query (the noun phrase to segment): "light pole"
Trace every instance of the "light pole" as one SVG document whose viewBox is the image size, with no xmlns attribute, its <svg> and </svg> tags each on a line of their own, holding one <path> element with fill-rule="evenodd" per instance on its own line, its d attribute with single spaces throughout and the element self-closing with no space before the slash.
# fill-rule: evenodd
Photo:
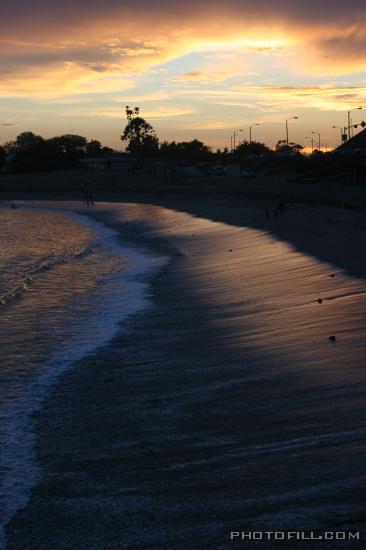
<svg viewBox="0 0 366 550">
<path fill-rule="evenodd" d="M 299 118 L 296 116 L 292 117 L 291 117 L 286 120 L 286 142 L 287 148 L 289 145 L 289 139 L 288 122 L 291 120 L 296 120 Z"/>
<path fill-rule="evenodd" d="M 318 136 L 318 151 L 321 151 L 321 138 L 320 133 L 316 132 L 312 132 L 312 134 L 317 134 Z"/>
<path fill-rule="evenodd" d="M 252 129 L 254 126 L 258 126 L 262 124 L 259 123 L 255 123 L 257 124 L 253 124 L 249 126 L 249 142 L 252 143 Z"/>
<path fill-rule="evenodd" d="M 356 110 L 362 110 L 363 108 L 362 106 L 357 108 L 351 109 L 351 110 L 347 112 L 348 116 L 348 138 L 351 139 L 351 113 Z"/>
<path fill-rule="evenodd" d="M 312 137 L 305 137 L 305 139 L 309 139 L 311 142 L 311 151 L 313 154 L 314 148 L 314 138 Z"/>
<path fill-rule="evenodd" d="M 236 133 L 241 132 L 243 132 L 243 129 L 239 129 L 239 130 L 234 131 L 233 136 L 234 140 L 233 138 L 233 149 L 235 153 L 236 147 Z"/>
<path fill-rule="evenodd" d="M 340 129 L 341 133 L 341 145 L 343 142 L 343 136 L 345 132 L 344 133 L 344 128 L 337 126 L 333 126 L 333 129 Z"/>
</svg>

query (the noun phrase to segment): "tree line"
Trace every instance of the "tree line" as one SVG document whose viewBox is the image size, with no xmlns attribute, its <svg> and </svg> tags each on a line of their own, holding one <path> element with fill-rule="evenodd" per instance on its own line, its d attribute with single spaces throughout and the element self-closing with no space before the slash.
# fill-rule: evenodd
<svg viewBox="0 0 366 550">
<path fill-rule="evenodd" d="M 0 147 L 0 167 L 7 166 L 8 171 L 13 172 L 21 172 L 43 171 L 61 169 L 67 169 L 76 167 L 80 158 L 91 156 L 101 156 L 113 153 L 112 149 L 104 146 L 97 140 L 88 140 L 84 137 L 79 135 L 67 134 L 46 139 L 29 131 L 19 134 L 15 140 L 6 143 Z"/>
<path fill-rule="evenodd" d="M 121 135 L 121 139 L 125 144 L 126 152 L 136 159 L 142 161 L 162 160 L 193 163 L 206 162 L 214 162 L 223 164 L 231 162 L 240 162 L 252 157 L 260 157 L 269 159 L 275 157 L 302 157 L 302 146 L 294 143 L 287 144 L 283 141 L 279 141 L 275 149 L 270 149 L 265 143 L 244 141 L 238 145 L 234 151 L 230 151 L 226 148 L 214 151 L 200 140 L 160 142 L 152 125 L 141 117 L 139 107 L 130 108 L 126 105 L 125 112 L 127 123 Z M 46 139 L 29 131 L 21 133 L 14 141 L 6 142 L 0 149 L 0 170 L 4 170 L 5 164 L 7 172 L 28 172 L 75 168 L 81 158 L 113 155 L 119 153 L 95 140 L 89 140 L 81 135 L 67 134 Z"/>
<path fill-rule="evenodd" d="M 226 148 L 222 150 L 218 149 L 214 152 L 206 145 L 202 142 L 196 139 L 185 142 L 166 141 L 159 143 L 156 133 L 152 125 L 140 116 L 140 111 L 139 107 L 132 108 L 126 106 L 125 111 L 127 124 L 121 136 L 122 141 L 127 142 L 126 150 L 136 157 L 158 157 L 176 160 L 187 160 L 195 162 L 204 161 L 229 159 L 231 157 L 235 160 L 243 159 L 250 156 L 268 156 L 275 153 L 286 155 L 300 155 L 303 148 L 300 144 L 291 143 L 289 144 L 282 140 L 278 142 L 274 151 L 263 143 L 253 141 L 249 142 L 245 140 L 236 147 L 234 151 L 230 151 Z"/>
</svg>

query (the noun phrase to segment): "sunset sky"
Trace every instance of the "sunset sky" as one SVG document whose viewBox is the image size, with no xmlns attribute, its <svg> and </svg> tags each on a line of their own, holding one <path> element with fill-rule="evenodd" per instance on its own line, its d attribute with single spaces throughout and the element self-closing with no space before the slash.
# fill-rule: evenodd
<svg viewBox="0 0 366 550">
<path fill-rule="evenodd" d="M 290 123 L 290 139 L 305 145 L 312 131 L 320 132 L 322 144 L 332 148 L 340 142 L 340 130 L 331 127 L 346 125 L 347 110 L 366 104 L 366 0 L 228 0 L 221 2 L 214 0 L 47 0 L 1 0 L 0 142 L 12 139 L 23 130 L 30 130 L 46 137 L 71 132 L 97 139 L 116 148 L 122 147 L 119 137 L 125 124 L 124 105 L 140 106 L 141 113 L 155 128 L 160 140 L 185 140 L 197 138 L 215 147 L 230 146 L 230 136 L 234 130 L 244 129 L 240 136 L 248 137 L 248 124 L 262 123 L 253 129 L 253 138 L 272 145 L 285 137 L 285 119 L 292 116 L 300 117 Z M 366 119 L 366 112 L 354 111 L 354 123 Z"/>
</svg>

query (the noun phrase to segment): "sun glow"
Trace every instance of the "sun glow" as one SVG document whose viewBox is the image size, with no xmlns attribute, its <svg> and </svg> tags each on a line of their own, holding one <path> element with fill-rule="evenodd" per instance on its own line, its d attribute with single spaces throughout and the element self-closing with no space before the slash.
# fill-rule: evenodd
<svg viewBox="0 0 366 550">
<path fill-rule="evenodd" d="M 271 39 L 242 37 L 234 38 L 230 37 L 226 39 L 214 40 L 207 40 L 203 39 L 195 43 L 190 47 L 190 51 L 201 52 L 218 52 L 221 54 L 227 52 L 247 53 L 246 52 L 266 53 L 279 51 L 290 45 L 290 40 L 283 38 L 269 38 Z"/>
</svg>

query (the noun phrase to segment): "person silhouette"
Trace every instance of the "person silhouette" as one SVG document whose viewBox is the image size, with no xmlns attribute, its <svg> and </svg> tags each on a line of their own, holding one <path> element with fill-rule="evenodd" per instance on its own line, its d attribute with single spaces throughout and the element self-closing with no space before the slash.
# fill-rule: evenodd
<svg viewBox="0 0 366 550">
<path fill-rule="evenodd" d="M 94 198 L 91 185 L 91 181 L 90 180 L 86 180 L 83 185 L 83 202 L 84 202 L 88 205 L 94 205 Z"/>
<path fill-rule="evenodd" d="M 277 218 L 278 216 L 278 215 L 282 218 L 284 214 L 285 208 L 285 204 L 283 201 L 279 201 L 276 205 L 274 212 L 274 217 Z"/>
</svg>

